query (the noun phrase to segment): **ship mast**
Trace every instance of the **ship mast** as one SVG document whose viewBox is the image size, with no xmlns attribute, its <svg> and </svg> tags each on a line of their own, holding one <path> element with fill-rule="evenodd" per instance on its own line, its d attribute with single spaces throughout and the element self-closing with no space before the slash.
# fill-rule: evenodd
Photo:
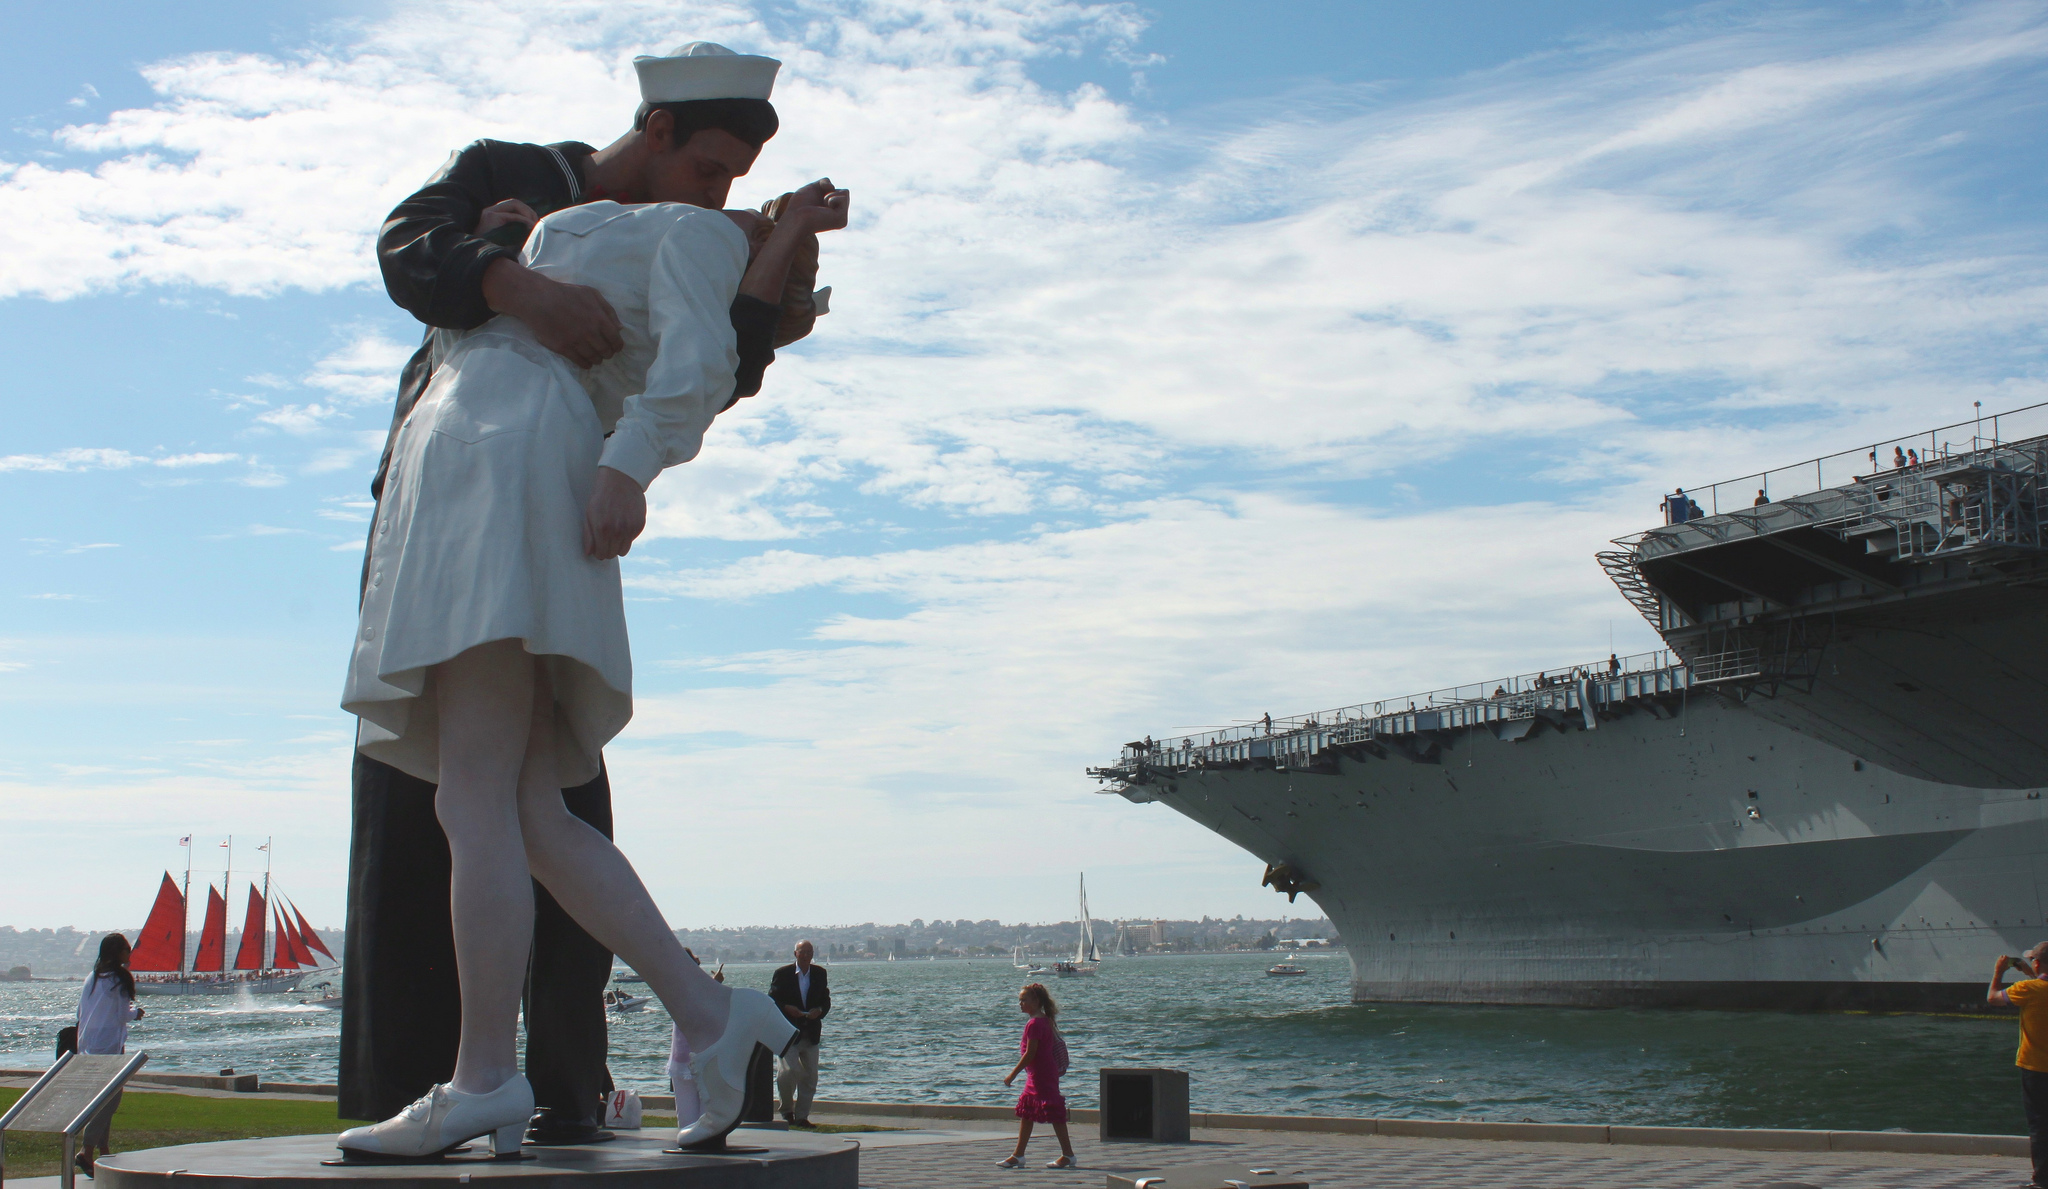
<svg viewBox="0 0 2048 1189">
<path fill-rule="evenodd" d="M 266 842 L 257 849 L 266 853 L 266 869 L 264 879 L 264 902 L 267 908 L 270 904 L 271 886 L 271 836 L 266 836 Z M 283 940 L 281 931 L 272 941 L 270 969 L 275 967 L 275 946 L 277 941 Z"/>
<path fill-rule="evenodd" d="M 233 836 L 229 835 L 221 845 L 227 852 L 222 891 L 224 898 L 231 897 L 232 873 Z M 223 964 L 224 976 L 227 964 L 224 957 Z M 233 904 L 231 898 L 228 903 Z M 239 953 L 236 958 L 239 962 Z"/>
<path fill-rule="evenodd" d="M 189 929 L 190 885 L 192 860 L 191 855 L 191 837 L 189 833 L 180 840 L 180 845 L 187 850 L 187 862 L 182 893 L 183 900 L 178 945 L 179 958 L 178 981 L 184 983 L 187 973 L 186 940 Z"/>
</svg>

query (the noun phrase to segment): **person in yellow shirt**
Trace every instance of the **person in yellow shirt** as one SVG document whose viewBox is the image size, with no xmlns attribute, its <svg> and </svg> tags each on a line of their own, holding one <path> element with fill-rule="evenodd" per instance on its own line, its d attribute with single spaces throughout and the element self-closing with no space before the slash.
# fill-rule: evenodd
<svg viewBox="0 0 2048 1189">
<path fill-rule="evenodd" d="M 2033 1171 L 2032 1184 L 2037 1189 L 2048 1189 L 2048 980 L 2043 980 L 2044 961 L 2048 961 L 2048 941 L 2029 949 L 2023 959 L 2002 955 L 1996 961 L 1986 998 L 1990 1004 L 2020 1008 L 2020 1040 L 2015 1062 L 2020 1071 L 2023 1104 L 2029 1130 Z M 2029 977 L 2008 987 L 2001 986 L 2007 969 L 2016 969 Z"/>
</svg>

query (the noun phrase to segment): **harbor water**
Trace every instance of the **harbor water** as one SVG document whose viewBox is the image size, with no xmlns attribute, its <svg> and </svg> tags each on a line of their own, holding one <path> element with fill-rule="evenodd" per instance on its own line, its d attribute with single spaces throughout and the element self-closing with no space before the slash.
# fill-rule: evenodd
<svg viewBox="0 0 2048 1189">
<path fill-rule="evenodd" d="M 1190 1071 L 1195 1111 L 1714 1126 L 2021 1133 L 2014 1020 L 1958 1017 L 1363 1005 L 1348 1001 L 1348 962 L 1336 955 L 1297 956 L 1305 977 L 1267 977 L 1271 956 L 1193 955 L 1114 959 L 1094 978 L 1050 979 L 1074 1062 L 1065 1087 L 1073 1106 L 1094 1105 L 1094 1069 L 1106 1066 L 1165 1066 Z M 1022 1027 L 1014 993 L 1028 977 L 1005 960 L 842 963 L 832 968 L 833 1011 L 826 1021 L 820 1092 L 825 1098 L 884 1102 L 1009 1103 L 1018 1091 L 1002 1087 Z M 279 1082 L 333 1082 L 341 1014 L 273 996 L 144 998 L 148 1017 L 131 1029 L 129 1050 L 148 1049 L 155 1070 L 211 1073 L 228 1066 Z M 0 984 L 0 1067 L 42 1067 L 76 1005 L 79 983 Z M 657 1002 L 611 1019 L 611 1068 L 621 1086 L 662 1093 L 669 1023 Z M 765 989 L 772 965 L 728 965 L 729 982 Z"/>
</svg>

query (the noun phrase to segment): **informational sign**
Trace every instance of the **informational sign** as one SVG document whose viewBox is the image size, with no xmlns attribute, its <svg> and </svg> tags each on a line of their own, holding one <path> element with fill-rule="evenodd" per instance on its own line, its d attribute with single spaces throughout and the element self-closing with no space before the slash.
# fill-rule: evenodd
<svg viewBox="0 0 2048 1189">
<path fill-rule="evenodd" d="M 0 1117 L 0 1177 L 5 1175 L 5 1132 L 57 1133 L 65 1137 L 60 1175 L 64 1189 L 73 1189 L 75 1172 L 73 1157 L 78 1134 L 148 1059 L 147 1054 L 84 1055 L 73 1052 L 65 1055 Z"/>
<path fill-rule="evenodd" d="M 62 1133 L 74 1130 L 73 1124 L 104 1091 L 116 1087 L 126 1080 L 131 1062 L 143 1054 L 88 1055 L 70 1054 L 68 1060 L 20 1103 L 4 1125 L 9 1132 Z"/>
</svg>

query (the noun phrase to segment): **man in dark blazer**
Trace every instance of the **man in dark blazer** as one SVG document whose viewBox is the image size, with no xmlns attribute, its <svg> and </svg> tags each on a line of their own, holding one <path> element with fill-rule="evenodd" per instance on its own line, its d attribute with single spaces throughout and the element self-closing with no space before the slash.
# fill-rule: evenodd
<svg viewBox="0 0 2048 1189">
<path fill-rule="evenodd" d="M 778 968 L 772 976 L 769 995 L 799 1031 L 799 1036 L 781 1056 L 778 1083 L 782 1118 L 793 1126 L 810 1127 L 809 1115 L 817 1084 L 822 1018 L 829 1012 L 831 1005 L 827 968 L 813 964 L 815 948 L 810 940 L 800 940 L 794 947 L 795 963 Z"/>
</svg>

